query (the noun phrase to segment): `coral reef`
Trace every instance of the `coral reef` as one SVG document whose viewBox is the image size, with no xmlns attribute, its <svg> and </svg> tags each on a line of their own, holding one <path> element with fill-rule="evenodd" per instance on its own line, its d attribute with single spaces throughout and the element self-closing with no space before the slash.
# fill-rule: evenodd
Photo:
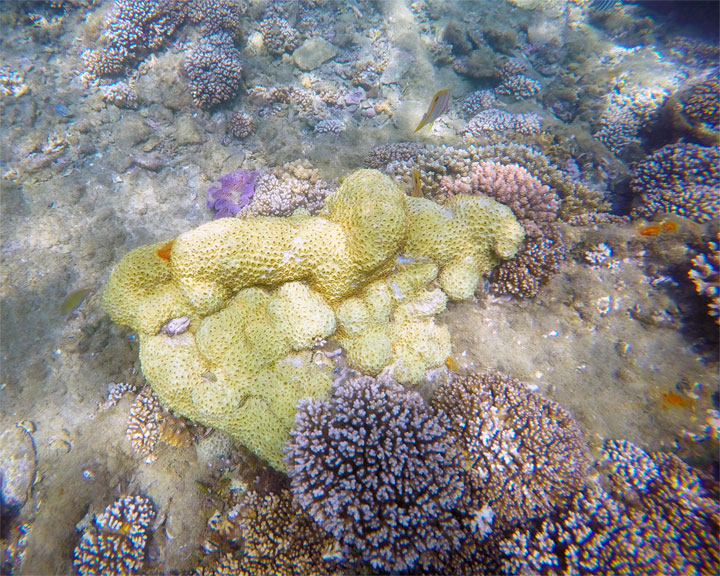
<svg viewBox="0 0 720 576">
<path fill-rule="evenodd" d="M 636 166 L 630 186 L 637 199 L 637 203 L 631 214 L 635 217 L 650 219 L 657 213 L 666 213 L 675 214 L 699 222 L 705 222 L 720 217 L 720 147 L 704 147 L 692 144 L 680 143 L 666 146 L 652 154 Z"/>
<path fill-rule="evenodd" d="M 459 546 L 462 533 L 461 524 L 453 512 L 460 503 L 464 489 L 464 473 L 461 456 L 439 419 L 427 410 L 421 397 L 393 383 L 360 376 L 335 382 L 330 399 L 318 401 L 301 401 L 287 448 L 287 468 L 292 481 L 292 491 L 299 503 L 318 524 L 344 544 L 354 548 L 378 570 L 409 570 L 417 564 L 427 567 L 439 565 L 445 555 Z"/>
<path fill-rule="evenodd" d="M 541 289 L 548 284 L 551 279 L 558 274 L 562 263 L 565 259 L 567 252 L 561 231 L 557 226 L 549 225 L 540 230 L 538 234 L 528 237 L 514 258 L 501 264 L 494 268 L 490 276 L 489 290 L 496 294 L 510 294 L 524 298 L 533 297 L 540 293 Z"/>
<path fill-rule="evenodd" d="M 474 116 L 480 111 L 487 108 L 496 108 L 499 104 L 494 91 L 492 90 L 483 89 L 473 92 L 464 98 L 462 105 L 462 109 L 465 114 L 469 116 Z"/>
<path fill-rule="evenodd" d="M 74 551 L 74 566 L 81 576 L 98 574 L 115 575 L 124 575 L 141 574 L 144 567 L 148 532 L 156 514 L 152 501 L 148 498 L 140 495 L 121 497 L 106 508 L 103 513 L 95 517 L 92 525 L 85 530 L 79 543 Z"/>
<path fill-rule="evenodd" d="M 255 132 L 256 126 L 252 118 L 246 113 L 242 111 L 237 111 L 232 113 L 228 121 L 227 130 L 233 137 L 240 139 L 246 138 Z"/>
<path fill-rule="evenodd" d="M 688 275 L 695 285 L 697 293 L 709 299 L 708 306 L 708 313 L 716 318 L 716 322 L 720 323 L 720 232 L 713 241 L 708 242 L 707 251 L 699 254 L 692 260 L 692 268 L 689 270 Z"/>
<path fill-rule="evenodd" d="M 255 170 L 240 169 L 221 176 L 215 184 L 208 189 L 206 204 L 208 208 L 215 210 L 215 217 L 218 218 L 235 216 L 246 206 L 250 203 L 253 197 L 260 172 Z"/>
<path fill-rule="evenodd" d="M 314 215 L 319 213 L 324 204 L 326 198 L 332 191 L 328 183 L 321 179 L 318 172 L 306 162 L 296 161 L 282 166 L 270 172 L 263 172 L 259 177 L 255 185 L 253 200 L 249 205 L 240 210 L 238 214 L 242 217 L 257 216 L 271 216 L 284 217 L 289 216 L 297 209 L 301 208 Z"/>
<path fill-rule="evenodd" d="M 557 220 L 560 202 L 557 194 L 535 177 L 526 169 L 516 164 L 503 165 L 497 162 L 484 161 L 475 165 L 469 179 L 452 181 L 448 179 L 441 182 L 441 194 L 452 196 L 458 193 L 484 194 L 511 208 L 515 216 L 525 229 L 527 236 L 540 236 L 541 228 Z"/>
<path fill-rule="evenodd" d="M 446 199 L 441 190 L 442 178 L 447 176 L 469 182 L 470 176 L 480 162 L 489 161 L 505 164 L 516 164 L 525 169 L 536 179 L 556 192 L 562 201 L 559 217 L 565 220 L 586 212 L 604 212 L 609 208 L 599 192 L 590 189 L 556 166 L 542 152 L 523 144 L 507 143 L 482 146 L 471 144 L 463 148 L 444 145 L 428 145 L 404 142 L 379 146 L 370 153 L 365 160 L 366 166 L 383 170 L 399 181 L 412 182 L 414 169 L 418 171 L 424 196 L 442 200 Z"/>
<path fill-rule="evenodd" d="M 662 571 L 662 566 L 654 550 L 645 541 L 650 535 L 646 527 L 641 530 L 628 516 L 624 506 L 613 500 L 601 488 L 589 487 L 573 494 L 565 503 L 560 503 L 547 517 L 528 524 L 502 542 L 501 547 L 506 556 L 504 563 L 506 573 L 555 575 L 568 574 L 637 574 L 649 576 L 655 574 L 675 574 Z"/>
<path fill-rule="evenodd" d="M 654 548 L 658 553 L 663 564 L 661 572 L 667 574 L 684 574 L 695 573 L 703 576 L 715 574 L 720 560 L 719 538 L 720 534 L 720 506 L 715 495 L 710 493 L 704 484 L 703 478 L 674 455 L 660 452 L 647 453 L 629 442 L 608 440 L 603 445 L 604 456 L 600 464 L 610 486 L 609 492 L 627 506 L 629 515 L 637 524 L 646 526 L 646 546 Z"/>
<path fill-rule="evenodd" d="M 330 384 L 326 370 L 287 355 L 309 349 L 336 330 L 336 316 L 344 300 L 357 293 L 362 286 L 386 276 L 386 289 L 403 294 L 398 284 L 403 269 L 393 273 L 397 256 L 427 261 L 417 266 L 432 269 L 424 284 L 437 277 L 443 292 L 431 293 L 429 301 L 408 302 L 406 315 L 416 318 L 435 314 L 447 298 L 469 298 L 480 280 L 500 260 L 513 257 L 525 233 L 508 208 L 486 197 L 457 196 L 442 207 L 427 199 L 406 197 L 390 178 L 374 170 L 361 170 L 345 178 L 339 189 L 329 196 L 318 218 L 298 210 L 291 218 L 220 219 L 180 235 L 175 240 L 139 248 L 127 255 L 114 269 L 104 294 L 104 305 L 115 321 L 139 331 L 142 371 L 165 406 L 178 414 L 228 432 L 275 466 L 281 466 L 280 452 L 299 398 L 324 396 Z M 401 322 L 402 314 L 398 311 L 394 326 L 399 358 L 412 347 L 423 321 Z M 442 362 L 437 353 L 418 352 L 413 365 L 412 379 Z M 175 319 L 183 319 L 184 331 L 162 329 Z M 364 342 L 371 339 L 369 325 Z"/>
<path fill-rule="evenodd" d="M 188 75 L 191 94 L 196 105 L 202 108 L 211 108 L 234 97 L 241 84 L 242 65 L 240 59 L 240 54 L 233 44 L 232 37 L 225 32 L 217 32 L 201 39 L 192 45 L 186 56 L 184 65 Z"/>
<path fill-rule="evenodd" d="M 485 511 L 482 532 L 501 529 L 517 522 L 542 516 L 583 486 L 585 474 L 589 466 L 583 434 L 574 419 L 557 404 L 534 393 L 523 382 L 498 374 L 472 374 L 465 377 L 456 376 L 437 391 L 432 405 L 449 417 L 449 431 L 457 436 L 457 446 L 463 455 L 474 492 L 473 506 L 479 511 Z"/>
<path fill-rule="evenodd" d="M 670 128 L 674 136 L 683 138 L 693 142 L 709 146 L 720 144 L 720 79 L 716 72 L 700 82 L 694 82 L 682 87 L 665 102 L 662 110 L 665 122 L 660 123 L 662 129 Z"/>
<path fill-rule="evenodd" d="M 512 113 L 496 108 L 488 108 L 478 113 L 469 120 L 464 132 L 464 135 L 468 138 L 481 138 L 492 132 L 515 132 L 525 135 L 535 134 L 541 132 L 541 119 L 536 113 Z"/>
<path fill-rule="evenodd" d="M 124 81 L 118 81 L 118 82 L 100 87 L 103 101 L 114 105 L 120 108 L 131 109 L 135 109 L 138 107 L 137 94 L 131 83 Z"/>
<path fill-rule="evenodd" d="M 91 78 L 116 75 L 122 72 L 125 65 L 131 63 L 144 51 L 156 51 L 184 20 L 187 13 L 187 2 L 183 0 L 116 0 L 108 17 L 103 34 L 104 42 L 96 48 L 86 50 L 83 54 L 86 70 Z"/>
<path fill-rule="evenodd" d="M 291 26 L 285 19 L 278 17 L 271 17 L 263 20 L 259 23 L 258 30 L 261 34 L 263 39 L 263 44 L 269 53 L 276 55 L 292 52 L 300 43 L 300 36 L 297 30 Z"/>
<path fill-rule="evenodd" d="M 242 31 L 242 22 L 241 18 L 247 9 L 247 3 L 243 0 L 193 0 L 188 3 L 188 20 L 200 24 L 203 35 L 208 36 L 220 32 L 228 33 L 233 39 L 238 39 Z"/>
<path fill-rule="evenodd" d="M 283 490 L 276 493 L 261 494 L 255 491 L 244 491 L 229 508 L 212 516 L 208 524 L 212 532 L 211 538 L 204 545 L 205 553 L 200 565 L 195 571 L 196 576 L 275 574 L 281 576 L 321 576 L 337 573 L 330 555 L 336 547 L 336 541 L 321 529 L 293 502 L 290 492 Z"/>
</svg>

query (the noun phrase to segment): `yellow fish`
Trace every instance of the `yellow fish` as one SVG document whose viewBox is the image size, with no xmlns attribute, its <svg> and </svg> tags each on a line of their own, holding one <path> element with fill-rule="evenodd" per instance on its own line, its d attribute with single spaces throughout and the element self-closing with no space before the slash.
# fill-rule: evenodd
<svg viewBox="0 0 720 576">
<path fill-rule="evenodd" d="M 417 169 L 413 171 L 413 188 L 411 194 L 414 197 L 421 198 L 423 197 L 422 190 L 422 184 L 420 178 L 420 174 Z"/>
<path fill-rule="evenodd" d="M 73 291 L 67 295 L 61 304 L 60 309 L 61 314 L 68 315 L 77 310 L 91 291 L 90 289 L 80 289 Z"/>
<path fill-rule="evenodd" d="M 432 123 L 449 109 L 450 99 L 450 89 L 442 89 L 434 95 L 428 109 L 415 130 L 416 132 L 429 123 L 432 128 Z"/>
</svg>

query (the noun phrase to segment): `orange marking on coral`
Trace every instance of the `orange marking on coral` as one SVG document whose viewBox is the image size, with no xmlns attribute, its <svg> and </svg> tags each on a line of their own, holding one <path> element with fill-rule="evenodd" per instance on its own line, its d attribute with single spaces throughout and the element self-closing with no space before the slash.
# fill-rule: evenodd
<svg viewBox="0 0 720 576">
<path fill-rule="evenodd" d="M 157 250 L 157 256 L 166 261 L 169 261 L 171 254 L 171 250 L 173 241 L 169 241 Z"/>
<path fill-rule="evenodd" d="M 690 407 L 694 405 L 694 401 L 692 399 L 681 396 L 672 392 L 662 392 L 661 395 L 664 401 L 668 404 L 674 406 L 683 408 Z"/>
<path fill-rule="evenodd" d="M 659 225 L 653 225 L 642 228 L 638 231 L 639 235 L 647 237 L 652 236 L 656 236 L 662 231 L 662 227 Z"/>
<path fill-rule="evenodd" d="M 679 227 L 677 223 L 667 220 L 669 221 L 663 221 L 660 225 L 663 231 L 668 232 L 672 232 L 676 231 Z"/>
</svg>

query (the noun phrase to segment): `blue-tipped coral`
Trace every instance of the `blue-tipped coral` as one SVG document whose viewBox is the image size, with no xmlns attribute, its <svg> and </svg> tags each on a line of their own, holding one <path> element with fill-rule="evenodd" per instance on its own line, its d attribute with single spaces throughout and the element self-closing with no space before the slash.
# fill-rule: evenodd
<svg viewBox="0 0 720 576">
<path fill-rule="evenodd" d="M 464 494 L 464 474 L 460 454 L 440 420 L 428 410 L 419 394 L 405 391 L 400 385 L 367 377 L 352 377 L 335 383 L 331 396 L 328 400 L 301 401 L 286 452 L 286 461 L 294 495 L 302 507 L 322 527 L 344 544 L 356 550 L 377 569 L 397 571 L 409 569 L 419 564 L 427 567 L 440 565 L 446 556 L 460 545 L 463 528 L 455 512 Z"/>
<path fill-rule="evenodd" d="M 647 526 L 646 546 L 656 549 L 662 564 L 661 574 L 695 574 L 710 576 L 716 574 L 720 561 L 720 504 L 706 486 L 706 480 L 674 455 L 659 452 L 647 453 L 629 442 L 608 440 L 603 447 L 604 456 L 601 465 L 610 485 L 610 493 L 627 506 L 629 515 L 638 526 Z"/>
<path fill-rule="evenodd" d="M 720 146 L 705 147 L 682 143 L 667 146 L 655 152 L 635 167 L 633 180 L 629 183 L 634 193 L 639 197 L 639 201 L 633 212 L 634 216 L 649 219 L 658 213 L 670 213 L 679 215 L 701 223 L 720 217 Z"/>
</svg>

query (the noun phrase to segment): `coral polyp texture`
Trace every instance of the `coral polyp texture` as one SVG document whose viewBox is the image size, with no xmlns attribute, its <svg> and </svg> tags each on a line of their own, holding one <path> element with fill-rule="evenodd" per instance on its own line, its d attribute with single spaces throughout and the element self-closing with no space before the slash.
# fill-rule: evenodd
<svg viewBox="0 0 720 576">
<path fill-rule="evenodd" d="M 406 391 L 398 384 L 361 376 L 337 381 L 328 400 L 304 401 L 299 406 L 287 451 L 287 464 L 294 495 L 304 510 L 323 528 L 344 544 L 356 550 L 377 569 L 394 571 L 411 569 L 418 564 L 426 567 L 439 566 L 445 557 L 461 543 L 462 524 L 454 512 L 461 503 L 464 492 L 464 474 L 461 455 L 438 417 L 428 410 L 419 394 Z"/>
<path fill-rule="evenodd" d="M 697 293 L 708 299 L 708 312 L 711 316 L 715 317 L 717 322 L 720 323 L 720 233 L 718 233 L 714 241 L 708 242 L 707 250 L 697 255 L 692 261 L 692 266 L 688 273 L 689 277 L 695 285 Z"/>
<path fill-rule="evenodd" d="M 575 420 L 557 404 L 534 393 L 523 382 L 498 374 L 472 374 L 465 377 L 457 376 L 438 390 L 432 404 L 448 416 L 450 430 L 457 438 L 457 446 L 462 453 L 470 476 L 470 482 L 477 494 L 473 503 L 479 512 L 485 511 L 483 533 L 509 526 L 519 521 L 542 516 L 555 505 L 582 487 L 589 463 L 586 457 L 586 446 L 583 434 Z"/>
<path fill-rule="evenodd" d="M 95 518 L 91 527 L 85 530 L 79 543 L 74 551 L 74 566 L 81 576 L 89 576 L 98 574 L 123 576 L 142 573 L 145 563 L 146 548 L 150 526 L 156 514 L 152 501 L 146 497 L 138 495 L 122 497 L 106 508 L 104 512 Z"/>
<path fill-rule="evenodd" d="M 440 366 L 450 350 L 447 329 L 433 326 L 433 316 L 444 308 L 446 300 L 472 297 L 481 277 L 502 260 L 514 256 L 525 234 L 510 209 L 486 197 L 457 196 L 443 206 L 426 199 L 407 197 L 390 178 L 374 170 L 362 170 L 345 177 L 339 189 L 329 195 L 318 217 L 299 210 L 285 218 L 222 218 L 185 233 L 171 241 L 139 248 L 131 252 L 114 268 L 104 294 L 104 305 L 114 320 L 139 332 L 141 370 L 165 407 L 182 416 L 228 432 L 274 466 L 282 468 L 281 449 L 293 420 L 295 406 L 300 398 L 325 396 L 331 382 L 327 369 L 309 362 L 302 354 L 340 327 L 349 344 L 348 357 L 352 366 L 376 372 L 389 365 L 402 381 L 418 381 L 427 369 Z M 351 310 L 363 308 L 345 303 L 356 297 L 375 307 L 369 317 L 355 319 Z M 441 288 L 426 290 L 435 278 Z M 374 340 L 382 332 L 388 340 Z M 167 330 L 177 324 L 183 330 Z"/>
<path fill-rule="evenodd" d="M 720 504 L 706 486 L 712 483 L 711 479 L 702 477 L 674 455 L 659 452 L 647 453 L 629 442 L 608 440 L 603 447 L 604 456 L 601 465 L 610 485 L 610 493 L 627 506 L 629 515 L 636 524 L 647 526 L 647 545 L 656 549 L 663 563 L 661 572 L 665 574 L 696 574 L 709 576 L 717 573 L 717 568 L 720 564 Z"/>
<path fill-rule="evenodd" d="M 242 71 L 242 66 L 239 52 L 235 47 L 231 36 L 223 30 L 202 38 L 194 44 L 188 52 L 185 61 L 185 68 L 188 75 L 191 94 L 196 105 L 202 108 L 211 108 L 234 97 L 240 86 Z"/>
<path fill-rule="evenodd" d="M 629 185 L 639 200 L 633 211 L 633 216 L 648 219 L 659 213 L 670 213 L 679 215 L 701 223 L 720 217 L 720 146 L 706 147 L 691 144 L 679 143 L 666 146 L 655 152 L 634 168 L 634 177 Z"/>
</svg>

